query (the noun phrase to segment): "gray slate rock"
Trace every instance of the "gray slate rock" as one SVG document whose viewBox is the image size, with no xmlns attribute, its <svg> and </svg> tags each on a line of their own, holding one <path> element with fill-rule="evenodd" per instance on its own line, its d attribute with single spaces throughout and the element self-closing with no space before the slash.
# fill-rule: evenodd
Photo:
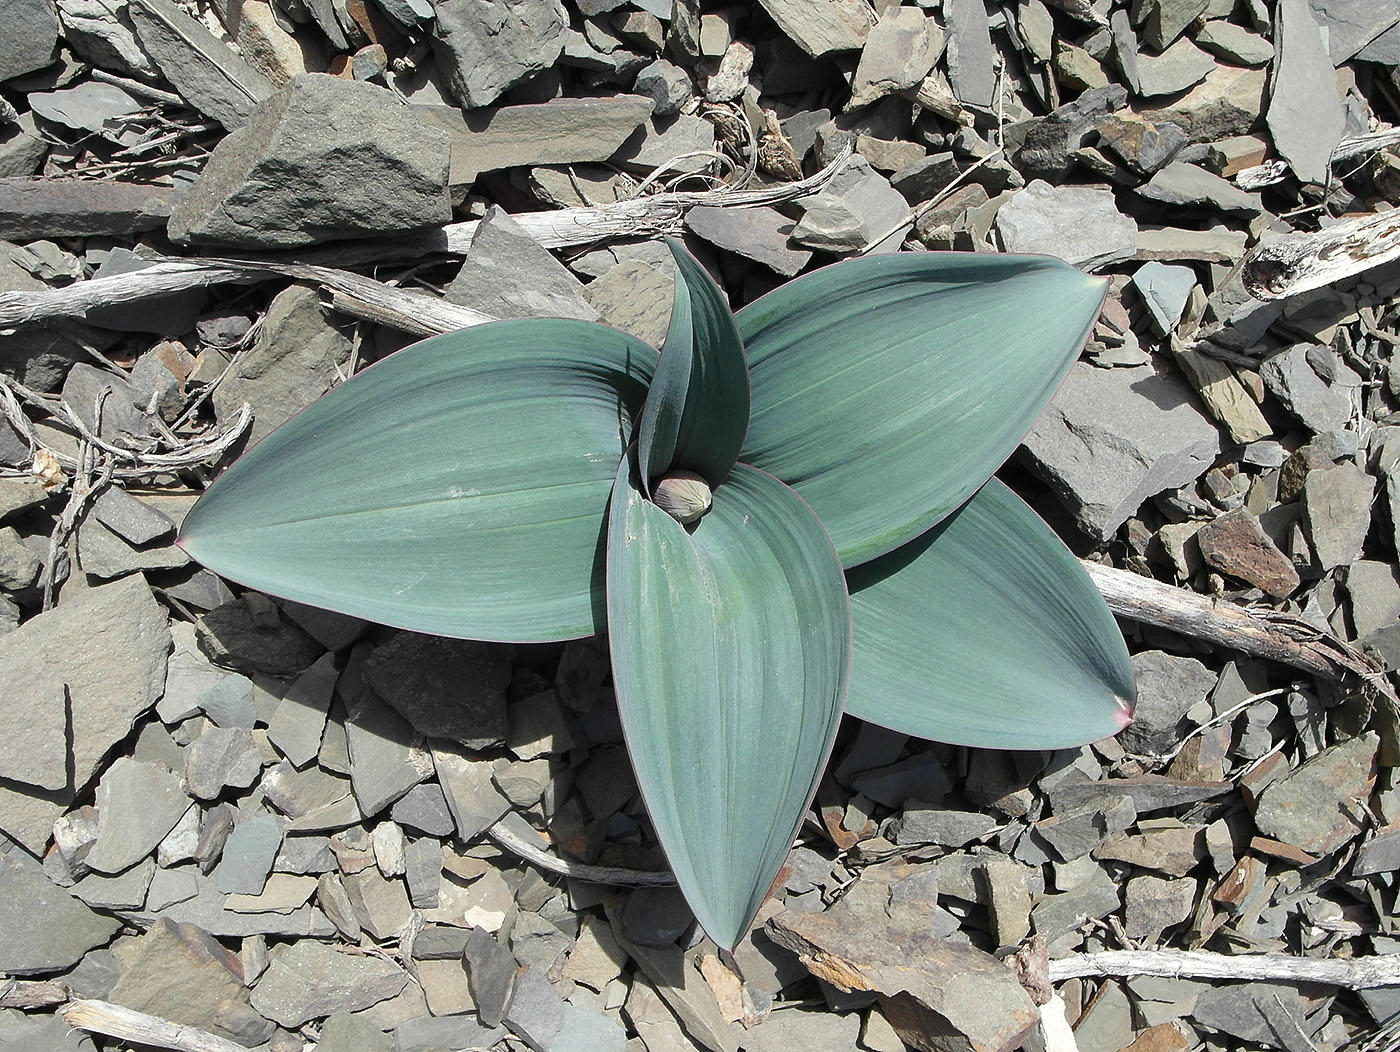
<svg viewBox="0 0 1400 1052">
<path fill-rule="evenodd" d="M 0 665 L 25 682 L 60 679 L 68 689 L 72 734 L 71 753 L 72 787 L 86 786 L 111 746 L 128 735 L 137 718 L 151 708 L 162 693 L 171 640 L 167 614 L 140 575 L 77 594 L 52 610 L 35 615 L 17 629 L 0 637 Z M 41 854 L 60 805 L 41 796 L 7 789 L 0 803 L 0 828 L 37 854 Z M 65 790 L 64 801 L 73 795 Z"/>
<path fill-rule="evenodd" d="M 1331 468 L 1311 471 L 1306 475 L 1301 504 L 1310 542 L 1320 568 L 1324 571 L 1349 564 L 1359 558 L 1370 525 L 1372 501 L 1375 489 L 1375 480 L 1347 461 Z"/>
<path fill-rule="evenodd" d="M 1215 686 L 1216 676 L 1199 661 L 1159 651 L 1146 651 L 1133 656 L 1132 661 L 1138 689 L 1138 698 L 1133 723 L 1117 736 L 1124 749 L 1141 754 L 1163 754 L 1178 743 L 1184 718 L 1191 707 L 1204 699 Z"/>
<path fill-rule="evenodd" d="M 48 150 L 48 143 L 40 136 L 32 113 L 21 113 L 16 123 L 0 126 L 0 178 L 19 177 L 29 177 L 39 173 Z"/>
<path fill-rule="evenodd" d="M 679 113 L 669 117 L 653 116 L 628 137 L 612 156 L 611 162 L 631 172 L 648 176 L 658 166 L 669 164 L 682 155 L 695 151 L 714 150 L 716 143 L 715 125 L 696 114 Z M 704 158 L 687 158 L 676 163 L 673 170 L 694 172 L 702 169 L 708 163 Z"/>
<path fill-rule="evenodd" d="M 391 962 L 378 957 L 345 953 L 325 944 L 302 940 L 287 947 L 276 955 L 253 991 L 252 1004 L 261 1014 L 285 1027 L 294 1028 L 338 1010 L 357 1011 L 396 995 L 404 989 L 409 979 L 407 972 Z"/>
<path fill-rule="evenodd" d="M 445 299 L 500 319 L 543 317 L 598 321 L 598 312 L 584 299 L 582 283 L 540 243 L 529 236 L 500 206 L 492 206 L 477 227 L 469 250 L 455 278 L 444 290 Z"/>
<path fill-rule="evenodd" d="M 658 116 L 668 116 L 678 113 L 694 93 L 694 86 L 687 71 L 660 57 L 641 70 L 637 75 L 633 90 L 640 95 L 650 98 L 654 103 L 653 113 Z"/>
<path fill-rule="evenodd" d="M 274 248 L 303 246 L 337 238 L 404 232 L 451 221 L 451 205 L 448 193 L 448 138 L 383 89 L 322 74 L 301 75 L 256 108 L 246 125 L 221 140 L 197 181 L 170 215 L 169 235 L 182 243 Z"/>
<path fill-rule="evenodd" d="M 269 306 L 255 344 L 249 351 L 239 355 L 222 384 L 214 391 L 213 402 L 220 419 L 229 419 L 245 402 L 253 407 L 254 417 L 249 433 L 249 446 L 258 443 L 287 419 L 319 398 L 342 376 L 352 352 L 351 327 L 341 315 L 329 313 L 316 290 L 294 284 L 276 294 Z"/>
<path fill-rule="evenodd" d="M 1150 200 L 1166 204 L 1187 207 L 1206 207 L 1216 211 L 1255 214 L 1264 210 L 1258 195 L 1245 192 L 1230 182 L 1193 164 L 1173 162 L 1155 173 L 1149 182 L 1137 189 L 1137 193 Z"/>
<path fill-rule="evenodd" d="M 1152 317 L 1159 333 L 1166 335 L 1175 329 L 1197 280 L 1194 269 L 1186 266 L 1170 265 L 1154 261 L 1142 265 L 1133 275 L 1132 282 Z"/>
<path fill-rule="evenodd" d="M 836 52 L 856 50 L 862 47 L 870 31 L 873 18 L 869 8 L 858 0 L 831 0 L 815 5 L 806 0 L 760 0 L 760 4 L 782 31 L 810 57 L 819 58 Z"/>
<path fill-rule="evenodd" d="M 61 180 L 0 178 L 0 238 L 16 241 L 28 241 L 40 238 L 67 236 L 125 236 L 161 228 L 166 224 L 183 191 L 172 188 L 112 180 Z"/>
<path fill-rule="evenodd" d="M 1333 65 L 1339 66 L 1363 50 L 1373 41 L 1400 22 L 1400 11 L 1385 3 L 1376 3 L 1371 0 L 1308 0 L 1308 5 L 1318 25 L 1326 30 L 1329 56 Z M 1378 56 L 1369 61 L 1381 61 Z"/>
<path fill-rule="evenodd" d="M 132 545 L 143 545 L 172 533 L 176 527 L 174 521 L 154 507 L 129 495 L 126 491 L 115 485 L 105 488 L 92 505 L 92 515 L 100 522 Z"/>
<path fill-rule="evenodd" d="M 282 829 L 277 819 L 270 815 L 260 815 L 237 822 L 224 845 L 221 859 L 213 874 L 215 884 L 219 892 L 226 894 L 246 894 L 255 895 L 261 893 L 272 868 L 283 838 Z"/>
<path fill-rule="evenodd" d="M 376 816 L 415 785 L 425 780 L 431 772 L 421 749 L 415 751 L 414 744 L 419 737 L 407 722 L 370 692 L 366 692 L 348 713 L 345 725 L 351 761 L 350 772 L 352 788 L 361 813 L 367 818 Z"/>
<path fill-rule="evenodd" d="M 95 912 L 77 898 L 52 883 L 33 860 L 0 857 L 0 972 L 20 976 L 61 971 L 77 963 L 90 949 L 105 944 L 121 926 L 119 921 Z"/>
<path fill-rule="evenodd" d="M 1280 1021 L 1292 1018 L 1296 1023 L 1307 1018 L 1307 1008 L 1295 987 L 1256 981 L 1248 983 L 1220 985 L 1200 993 L 1189 1015 L 1196 1023 L 1239 1039 L 1243 1042 L 1295 1052 L 1309 1052 L 1313 1046 L 1301 1026 L 1280 1025 Z"/>
<path fill-rule="evenodd" d="M 415 106 L 415 113 L 450 136 L 449 182 L 453 187 L 470 185 L 480 173 L 521 166 L 602 161 L 611 156 L 651 114 L 655 104 L 639 84 L 636 95 L 619 95 L 607 98 L 559 98 L 540 103 L 484 108 L 466 113 L 448 106 Z"/>
<path fill-rule="evenodd" d="M 82 522 L 77 531 L 79 565 L 85 573 L 104 579 L 117 578 L 143 570 L 175 569 L 189 564 L 189 557 L 179 548 L 169 544 L 159 544 L 144 548 L 136 548 L 95 520 Z"/>
<path fill-rule="evenodd" d="M 1140 55 L 1138 60 L 1139 80 L 1139 95 L 1149 97 L 1175 95 L 1201 82 L 1217 66 L 1214 57 L 1196 46 L 1188 39 L 1182 37 L 1161 54 L 1156 56 Z"/>
<path fill-rule="evenodd" d="M 445 836 L 454 831 L 454 823 L 441 787 L 436 783 L 421 783 L 393 803 L 390 814 L 393 821 L 432 836 Z"/>
<path fill-rule="evenodd" d="M 784 277 L 794 277 L 811 259 L 811 251 L 789 247 L 789 237 L 795 224 L 774 208 L 733 208 L 702 206 L 691 209 L 684 218 L 688 229 L 712 244 L 764 265 Z"/>
<path fill-rule="evenodd" d="M 442 1016 L 421 1015 L 405 1020 L 394 1027 L 393 1038 L 393 1052 L 435 1052 L 439 1049 L 491 1048 L 507 1035 L 505 1028 L 498 1025 L 488 1026 L 473 1014 L 454 1014 Z"/>
<path fill-rule="evenodd" d="M 937 22 L 918 7 L 895 6 L 887 9 L 870 32 L 854 75 L 848 110 L 867 105 L 887 95 L 917 86 L 932 68 L 943 49 L 945 37 Z"/>
<path fill-rule="evenodd" d="M 459 742 L 472 750 L 486 748 L 505 739 L 505 687 L 511 679 L 510 652 L 497 644 L 479 643 L 401 632 L 375 651 L 365 663 L 365 677 L 375 691 L 400 713 L 422 735 Z"/>
<path fill-rule="evenodd" d="M 511 997 L 504 1010 L 502 1021 L 535 1052 L 553 1052 L 555 1040 L 562 1032 L 565 1021 L 565 1004 L 541 970 L 536 968 L 526 968 L 515 981 Z"/>
<path fill-rule="evenodd" d="M 1111 189 L 1086 186 L 1057 187 L 1036 179 L 1018 192 L 997 213 L 996 226 L 1007 252 L 1054 255 L 1086 270 L 1092 270 L 1134 257 L 1137 241 L 1137 226 L 1134 220 L 1118 212 Z"/>
<path fill-rule="evenodd" d="M 2 527 L 0 531 L 0 589 L 11 592 L 19 592 L 33 587 L 38 581 L 43 565 L 42 561 L 25 543 L 14 527 Z"/>
<path fill-rule="evenodd" d="M 1058 393 L 1022 442 L 1031 465 L 1056 489 L 1087 533 L 1101 539 L 1111 535 L 1150 496 L 1189 484 L 1211 467 L 1222 446 L 1218 429 L 1199 411 L 1189 388 L 1173 373 L 1158 374 L 1152 366 L 1108 370 L 1076 362 Z"/>
<path fill-rule="evenodd" d="M 252 785 L 262 771 L 261 754 L 250 729 L 238 727 L 216 727 L 208 727 L 186 750 L 185 778 L 190 793 L 199 800 L 214 800 L 228 787 L 246 788 Z"/>
<path fill-rule="evenodd" d="M 139 44 L 176 88 L 182 98 L 194 108 L 230 130 L 245 125 L 257 104 L 274 93 L 274 84 L 247 63 L 242 57 L 201 23 L 169 0 L 142 0 L 127 5 L 127 12 L 134 25 Z"/>
<path fill-rule="evenodd" d="M 162 917 L 141 937 L 123 942 L 114 950 L 120 963 L 120 977 L 108 997 L 113 1003 L 206 1031 L 244 1045 L 256 1045 L 271 1037 L 275 1027 L 251 1008 L 238 960 L 209 933 L 192 924 L 176 923 Z"/>
<path fill-rule="evenodd" d="M 510 808 L 510 802 L 497 788 L 492 777 L 492 764 L 488 761 L 469 758 L 459 749 L 433 748 L 432 757 L 439 782 L 456 825 L 459 838 L 465 842 L 470 842 L 501 818 Z"/>
<path fill-rule="evenodd" d="M 59 34 L 58 12 L 51 0 L 11 0 L 5 7 L 6 30 L 0 40 L 0 82 L 43 68 L 52 62 Z"/>
<path fill-rule="evenodd" d="M 8 666 L 0 665 L 0 720 L 7 729 L 0 743 L 0 777 L 51 790 L 62 790 L 68 785 L 69 701 L 63 680 L 51 675 L 37 680 L 28 676 L 18 680 Z"/>
<path fill-rule="evenodd" d="M 434 5 L 437 23 L 433 46 L 449 89 L 465 109 L 490 105 L 509 89 L 553 65 L 563 49 L 570 19 L 559 0 L 445 0 Z"/>
<path fill-rule="evenodd" d="M 256 718 L 254 703 L 254 684 L 248 678 L 234 674 L 225 676 L 199 698 L 199 707 L 216 726 L 223 728 L 253 729 Z"/>
<path fill-rule="evenodd" d="M 890 831 L 895 842 L 901 845 L 912 844 L 933 844 L 950 848 L 959 848 L 989 833 L 998 824 L 991 816 L 978 812 L 963 811 L 935 806 L 920 806 L 917 801 L 912 801 Z"/>
<path fill-rule="evenodd" d="M 1330 747 L 1268 785 L 1258 798 L 1254 818 L 1260 832 L 1317 856 L 1331 854 L 1350 842 L 1367 824 L 1363 802 L 1368 799 L 1376 781 L 1375 762 L 1380 739 L 1373 731 Z"/>
<path fill-rule="evenodd" d="M 299 673 L 309 667 L 321 654 L 321 648 L 303 632 L 272 610 L 275 620 L 266 628 L 253 617 L 246 595 L 209 611 L 195 623 L 200 649 L 214 662 L 250 675 L 259 672 L 277 676 L 287 676 Z"/>
<path fill-rule="evenodd" d="M 1302 182 L 1321 184 L 1328 180 L 1330 155 L 1345 132 L 1345 115 L 1336 90 L 1334 68 L 1307 0 L 1279 0 L 1275 15 L 1274 40 L 1278 53 L 1273 64 L 1266 120 L 1275 148 Z"/>
<path fill-rule="evenodd" d="M 190 807 L 190 799 L 183 791 L 179 777 L 160 764 L 140 762 L 121 756 L 103 775 L 95 792 L 99 823 L 97 840 L 84 860 L 88 868 L 105 873 L 117 873 L 134 864 L 154 849 Z"/>
<path fill-rule="evenodd" d="M 214 878 L 199 876 L 195 879 L 196 894 L 163 909 L 162 916 L 173 921 L 192 924 L 215 936 L 237 938 L 255 935 L 325 938 L 333 936 L 336 930 L 321 911 L 310 905 L 301 906 L 288 913 L 244 913 L 224 908 L 228 895 L 217 889 Z M 154 919 L 150 914 L 144 914 L 147 923 Z"/>
<path fill-rule="evenodd" d="M 1142 37 L 1151 49 L 1161 51 L 1167 47 L 1199 16 L 1208 8 L 1208 0 L 1152 0 L 1144 6 L 1148 9 Z M 1138 11 L 1138 5 L 1134 5 L 1134 11 Z"/>
<path fill-rule="evenodd" d="M 1197 44 L 1224 60 L 1234 64 L 1247 66 L 1266 65 L 1274 56 L 1274 46 L 1263 37 L 1231 22 L 1221 19 L 1206 22 L 1195 36 Z"/>
<path fill-rule="evenodd" d="M 1296 344 L 1264 360 L 1259 371 L 1267 389 L 1310 430 L 1319 434 L 1340 429 L 1352 418 L 1353 400 L 1361 385 L 1360 377 L 1344 365 L 1334 367 L 1334 376 L 1330 382 L 1320 377 L 1311 364 L 1309 356 L 1318 346 L 1313 344 Z"/>
<path fill-rule="evenodd" d="M 287 691 L 268 723 L 268 738 L 295 766 L 304 767 L 314 759 L 320 749 L 328 712 L 338 675 L 332 654 L 324 654 L 302 673 Z"/>
<path fill-rule="evenodd" d="M 159 71 L 137 43 L 125 3 L 110 4 L 99 0 L 59 0 L 58 5 L 65 43 L 79 59 L 110 71 L 153 79 L 159 75 Z"/>
<path fill-rule="evenodd" d="M 993 104 L 996 87 L 995 56 L 992 47 L 987 14 L 981 0 L 945 0 L 944 11 L 948 31 L 947 58 L 950 85 L 958 99 L 968 106 L 987 108 Z"/>
</svg>

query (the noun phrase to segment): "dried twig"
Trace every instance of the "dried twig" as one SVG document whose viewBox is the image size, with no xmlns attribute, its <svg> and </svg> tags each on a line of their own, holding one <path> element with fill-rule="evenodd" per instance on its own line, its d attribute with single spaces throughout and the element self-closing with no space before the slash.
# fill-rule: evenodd
<svg viewBox="0 0 1400 1052">
<path fill-rule="evenodd" d="M 487 835 L 500 846 L 543 869 L 586 882 L 612 886 L 670 886 L 676 883 L 674 876 L 668 871 L 645 871 L 572 862 L 549 853 L 542 845 L 541 839 L 534 829 L 518 814 L 510 813 L 487 830 Z"/>
<path fill-rule="evenodd" d="M 1150 624 L 1240 651 L 1278 661 L 1334 681 L 1360 677 L 1380 683 L 1381 668 L 1366 655 L 1309 622 L 1293 616 L 1273 612 L 1249 610 L 1126 571 L 1083 560 L 1086 569 L 1113 612 L 1129 620 Z"/>
<path fill-rule="evenodd" d="M 1400 955 L 1376 955 L 1352 959 L 1321 959 L 1297 957 L 1281 954 L 1224 954 L 1198 950 L 1192 951 L 1161 949 L 1141 951 L 1108 951 L 1075 955 L 1050 962 L 1050 979 L 1055 982 L 1089 976 L 1150 976 L 1327 984 L 1352 989 L 1363 989 L 1400 984 Z"/>
<path fill-rule="evenodd" d="M 246 1052 L 245 1048 L 235 1042 L 193 1027 L 174 1023 L 149 1014 L 99 1000 L 76 1000 L 59 1010 L 59 1014 L 74 1028 L 118 1038 L 148 1046 L 186 1052 Z"/>
<path fill-rule="evenodd" d="M 166 452 L 141 451 L 122 448 L 105 441 L 64 403 L 52 405 L 13 380 L 0 376 L 0 412 L 26 440 L 32 450 L 44 452 L 70 473 L 87 471 L 82 455 L 75 457 L 44 445 L 20 405 L 21 399 L 48 413 L 56 415 L 79 436 L 86 447 L 106 455 L 110 465 L 110 477 L 124 479 L 143 478 L 190 468 L 218 458 L 236 443 L 252 421 L 252 408 L 244 404 L 226 426 L 183 442 Z"/>
<path fill-rule="evenodd" d="M 1320 288 L 1385 263 L 1400 259 L 1400 208 L 1341 221 L 1314 233 L 1295 233 L 1264 242 L 1251 249 L 1244 259 L 1242 277 L 1246 290 L 1261 300 L 1279 299 Z"/>
<path fill-rule="evenodd" d="M 227 283 L 253 283 L 280 276 L 312 282 L 373 307 L 399 303 L 395 295 L 385 299 L 384 284 L 349 271 L 306 263 L 218 258 L 163 259 L 139 271 L 37 291 L 0 293 L 0 331 L 56 318 L 80 316 L 93 308 L 126 304 L 187 289 Z M 575 208 L 513 216 L 528 236 L 547 248 L 581 247 L 619 237 L 650 237 L 673 228 L 692 206 L 752 207 L 772 204 L 817 192 L 846 162 L 850 150 L 844 150 L 828 167 L 806 180 L 757 189 L 667 193 L 593 208 Z M 388 247 L 360 246 L 359 261 L 371 263 L 375 251 L 393 252 L 408 258 L 439 251 L 457 255 L 465 254 L 480 222 L 476 220 L 447 226 L 417 242 L 391 242 Z M 451 316 L 457 329 L 467 309 L 439 304 L 439 317 Z M 415 304 L 414 315 L 432 316 L 430 304 Z M 478 322 L 492 319 L 473 312 Z M 448 331 L 439 327 L 427 331 Z"/>
</svg>

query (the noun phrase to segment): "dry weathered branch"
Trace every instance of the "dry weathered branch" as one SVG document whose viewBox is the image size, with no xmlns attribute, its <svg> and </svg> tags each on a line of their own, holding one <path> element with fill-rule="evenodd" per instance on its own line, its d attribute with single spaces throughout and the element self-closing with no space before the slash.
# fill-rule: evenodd
<svg viewBox="0 0 1400 1052">
<path fill-rule="evenodd" d="M 1259 299 L 1268 300 L 1283 298 L 1326 286 L 1374 267 L 1400 258 L 1400 208 L 1342 221 L 1316 232 L 1291 234 L 1259 244 L 1245 256 L 1242 279 L 1247 290 Z"/>
<path fill-rule="evenodd" d="M 1223 954 L 1206 951 L 1185 951 L 1163 949 L 1142 951 L 1108 951 L 1078 955 L 1050 961 L 1050 977 L 1053 982 L 1088 976 L 1133 976 L 1144 975 L 1170 977 L 1330 984 L 1350 989 L 1362 989 L 1400 984 L 1400 955 L 1378 955 L 1352 959 L 1316 959 L 1277 954 Z"/>
<path fill-rule="evenodd" d="M 148 1014 L 99 1000 L 77 1000 L 58 1010 L 71 1027 L 154 1047 L 186 1052 L 247 1052 L 242 1046 L 232 1041 L 189 1026 L 173 1023 Z"/>
<path fill-rule="evenodd" d="M 226 283 L 253 283 L 280 276 L 311 282 L 374 307 L 400 309 L 381 282 L 342 269 L 305 263 L 217 258 L 164 259 L 142 270 L 41 291 L 0 293 L 0 331 L 56 318 L 81 316 L 93 308 L 125 304 L 188 289 Z M 669 193 L 593 208 L 575 208 L 513 216 L 529 237 L 549 248 L 579 247 L 616 238 L 654 236 L 674 227 L 691 206 L 751 207 L 767 205 L 817 192 L 845 164 L 850 150 L 845 150 L 832 164 L 808 179 L 759 189 Z M 437 252 L 459 255 L 466 254 L 479 220 L 449 225 L 415 242 L 399 241 L 344 250 L 358 262 L 374 262 L 376 251 L 391 254 L 391 258 L 409 258 Z M 476 324 L 491 318 L 443 303 L 437 316 L 425 304 L 415 304 L 412 314 L 435 328 L 409 331 L 451 331 L 440 326 L 450 316 L 453 328 L 463 327 L 462 319 L 474 316 Z"/>
<path fill-rule="evenodd" d="M 500 846 L 543 869 L 584 881 L 603 885 L 636 887 L 647 886 L 670 886 L 676 883 L 674 876 L 668 871 L 644 871 L 572 862 L 551 854 L 543 847 L 539 835 L 519 814 L 511 813 L 487 830 L 487 835 Z"/>
<path fill-rule="evenodd" d="M 69 990 L 60 982 L 51 980 L 37 981 L 27 981 L 15 979 L 0 980 L 0 1008 L 32 1009 L 62 1004 L 70 998 Z"/>
<path fill-rule="evenodd" d="M 346 314 L 403 332 L 425 337 L 459 330 L 496 319 L 475 310 L 417 292 L 381 284 L 377 289 L 352 293 L 332 290 L 331 307 Z"/>
<path fill-rule="evenodd" d="M 1286 664 L 1329 679 L 1343 680 L 1352 676 L 1376 677 L 1382 670 L 1364 654 L 1309 622 L 1285 614 L 1251 611 L 1123 570 L 1086 561 L 1082 563 L 1114 613 L 1126 619 L 1145 623 Z"/>
</svg>

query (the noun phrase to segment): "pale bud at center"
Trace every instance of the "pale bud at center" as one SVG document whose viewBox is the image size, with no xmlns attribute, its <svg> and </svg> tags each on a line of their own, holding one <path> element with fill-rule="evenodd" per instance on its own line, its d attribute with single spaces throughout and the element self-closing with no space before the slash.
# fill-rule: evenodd
<svg viewBox="0 0 1400 1052">
<path fill-rule="evenodd" d="M 711 490 L 705 479 L 696 473 L 686 470 L 676 470 L 665 475 L 654 483 L 652 489 L 652 499 L 656 505 L 684 526 L 697 521 L 710 508 L 712 500 Z"/>
</svg>

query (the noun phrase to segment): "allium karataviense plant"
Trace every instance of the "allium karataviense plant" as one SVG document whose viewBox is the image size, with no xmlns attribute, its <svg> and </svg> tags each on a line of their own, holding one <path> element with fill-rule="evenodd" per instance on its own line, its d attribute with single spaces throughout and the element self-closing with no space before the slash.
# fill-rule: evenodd
<svg viewBox="0 0 1400 1052">
<path fill-rule="evenodd" d="M 196 560 L 238 582 L 280 596 L 409 630 L 483 640 L 538 643 L 607 633 L 625 739 L 650 818 L 681 888 L 707 934 L 729 949 L 744 935 L 787 853 L 825 765 L 843 711 L 911 735 L 963 745 L 1015 749 L 1067 748 L 1111 735 L 1129 722 L 1134 688 L 1124 642 L 1095 587 L 1061 541 L 993 474 L 1046 404 L 1088 338 L 1107 284 L 1050 258 L 950 253 L 893 254 L 842 262 L 800 277 L 732 315 L 724 294 L 682 246 L 668 241 L 679 273 L 671 323 L 662 352 L 605 325 L 558 319 L 507 320 L 428 339 L 389 356 L 323 397 L 253 448 L 219 478 L 186 519 L 181 543 Z"/>
</svg>

